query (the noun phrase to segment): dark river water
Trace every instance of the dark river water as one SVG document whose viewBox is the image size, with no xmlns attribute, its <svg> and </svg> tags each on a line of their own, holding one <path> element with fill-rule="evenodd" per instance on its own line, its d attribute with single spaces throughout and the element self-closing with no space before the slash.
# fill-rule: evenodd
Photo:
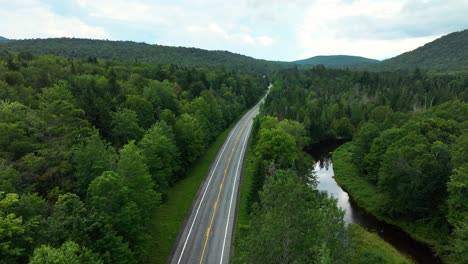
<svg viewBox="0 0 468 264">
<path fill-rule="evenodd" d="M 418 263 L 430 264 L 435 263 L 441 263 L 440 259 L 434 255 L 434 253 L 428 246 L 413 239 L 399 228 L 380 221 L 357 206 L 349 195 L 337 183 L 334 178 L 333 164 L 331 158 L 331 153 L 339 146 L 346 141 L 333 140 L 331 141 L 326 141 L 312 145 L 307 148 L 307 152 L 313 156 L 316 162 L 314 166 L 314 171 L 317 177 L 319 190 L 327 192 L 338 200 L 338 206 L 345 211 L 344 219 L 347 224 L 351 223 L 358 224 L 368 230 L 378 233 L 380 237 L 392 245 L 402 253 L 408 256 Z"/>
</svg>

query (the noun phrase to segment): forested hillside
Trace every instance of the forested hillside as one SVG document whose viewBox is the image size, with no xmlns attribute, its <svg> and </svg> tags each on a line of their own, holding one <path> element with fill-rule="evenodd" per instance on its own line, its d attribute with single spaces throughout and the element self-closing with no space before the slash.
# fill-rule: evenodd
<svg viewBox="0 0 468 264">
<path fill-rule="evenodd" d="M 412 51 L 407 52 L 393 58 L 384 61 L 374 67 L 374 65 L 372 66 L 374 70 L 405 70 L 417 68 L 425 69 L 433 71 L 451 71 L 468 70 L 468 30 L 463 30 L 465 31 L 456 32 L 449 34 Z"/>
<path fill-rule="evenodd" d="M 149 236 L 146 227 L 156 207 L 165 202 L 165 195 L 170 187 L 185 176 L 190 167 L 221 131 L 227 127 L 246 109 L 257 101 L 268 85 L 264 78 L 221 70 L 182 67 L 173 65 L 154 65 L 106 61 L 98 59 L 70 59 L 52 56 L 36 56 L 24 51 L 18 54 L 1 52 L 0 60 L 0 224 L 5 232 L 0 230 L 0 258 L 2 263 L 50 263 L 46 260 L 72 259 L 80 263 L 142 263 L 146 258 L 145 245 L 159 239 Z"/>
<path fill-rule="evenodd" d="M 7 38 L 0 36 L 0 43 L 9 41 Z"/>
<path fill-rule="evenodd" d="M 288 63 L 267 61 L 225 51 L 210 51 L 196 48 L 174 47 L 158 45 L 153 45 L 128 41 L 115 41 L 67 38 L 51 38 L 47 39 L 36 39 L 16 40 L 1 44 L 0 49 L 5 49 L 16 52 L 25 51 L 35 54 L 48 54 L 73 58 L 95 58 L 103 60 L 114 60 L 145 63 L 152 64 L 172 64 L 192 67 L 197 66 L 222 68 L 247 72 L 253 72 L 265 74 L 278 69 L 285 67 Z"/>
<path fill-rule="evenodd" d="M 358 196 L 359 200 L 373 199 L 360 205 L 380 218 L 398 225 L 415 237 L 436 246 L 438 253 L 454 263 L 466 263 L 468 259 L 463 245 L 467 245 L 468 210 L 466 206 L 468 199 L 467 168 L 468 154 L 468 74 L 430 74 L 417 70 L 411 73 L 375 73 L 328 70 L 321 66 L 308 71 L 286 70 L 280 73 L 265 103 L 264 112 L 282 120 L 286 118 L 301 122 L 305 128 L 305 134 L 310 141 L 315 142 L 333 138 L 352 138 L 350 153 L 352 162 L 366 186 L 357 187 L 349 194 Z M 369 186 L 379 197 L 360 196 L 359 189 Z M 347 175 L 354 174 L 348 170 Z"/>
<path fill-rule="evenodd" d="M 361 64 L 376 63 L 380 61 L 372 59 L 357 56 L 341 55 L 332 55 L 330 56 L 315 56 L 307 59 L 294 61 L 292 63 L 303 65 L 323 65 L 330 68 L 343 68 L 357 65 Z"/>
</svg>

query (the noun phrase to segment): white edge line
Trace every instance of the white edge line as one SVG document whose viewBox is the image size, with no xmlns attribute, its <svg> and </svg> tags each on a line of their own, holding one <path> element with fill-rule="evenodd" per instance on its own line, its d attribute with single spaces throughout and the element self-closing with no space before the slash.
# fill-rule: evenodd
<svg viewBox="0 0 468 264">
<path fill-rule="evenodd" d="M 200 202 L 190 228 L 185 241 L 181 252 L 177 263 L 179 264 L 181 260 L 185 250 L 188 240 L 190 237 L 193 227 L 198 215 L 200 209 L 207 191 L 208 187 L 209 186 L 215 171 L 224 152 L 226 148 L 227 144 L 232 136 L 235 134 L 234 131 L 237 127 L 235 127 L 230 135 L 227 140 L 226 140 L 222 150 L 212 171 L 208 182 L 206 186 Z M 246 116 L 250 111 L 245 114 L 244 116 Z"/>
<path fill-rule="evenodd" d="M 241 153 L 237 167 L 235 176 L 234 183 L 232 190 L 230 202 L 226 224 L 226 226 L 223 243 L 221 255 L 220 264 L 224 263 L 223 262 L 224 251 L 226 242 L 228 228 L 229 224 L 229 220 L 231 212 L 231 210 L 234 194 L 238 176 L 239 174 L 239 169 L 242 162 L 241 162 L 244 158 L 243 156 L 246 148 L 245 147 L 249 137 L 252 126 L 250 124 L 247 134 L 247 136 L 243 144 L 242 148 Z"/>
</svg>

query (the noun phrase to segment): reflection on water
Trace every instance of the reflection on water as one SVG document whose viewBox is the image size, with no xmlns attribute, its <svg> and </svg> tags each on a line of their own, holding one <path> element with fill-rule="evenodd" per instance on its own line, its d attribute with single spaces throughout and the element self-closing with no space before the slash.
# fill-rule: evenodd
<svg viewBox="0 0 468 264">
<path fill-rule="evenodd" d="M 404 232 L 398 228 L 380 221 L 373 216 L 360 209 L 349 197 L 348 193 L 343 190 L 337 183 L 334 178 L 333 164 L 331 157 L 332 151 L 345 142 L 336 140 L 319 143 L 308 147 L 307 152 L 313 156 L 316 162 L 314 166 L 314 173 L 318 181 L 317 189 L 321 191 L 327 192 L 336 199 L 338 206 L 345 211 L 344 219 L 347 224 L 351 223 L 358 224 L 369 230 L 376 232 L 386 241 L 391 244 L 402 253 L 410 257 L 420 263 L 441 263 L 440 259 L 436 257 L 431 249 L 425 245 L 414 240 Z"/>
<path fill-rule="evenodd" d="M 352 218 L 352 212 L 348 194 L 342 190 L 340 186 L 336 184 L 335 180 L 333 178 L 333 165 L 330 159 L 328 159 L 324 162 L 318 161 L 314 167 L 314 171 L 317 178 L 318 184 L 317 189 L 319 190 L 328 192 L 332 196 L 337 199 L 338 206 L 344 210 L 345 214 L 344 219 L 346 223 L 353 223 Z"/>
</svg>

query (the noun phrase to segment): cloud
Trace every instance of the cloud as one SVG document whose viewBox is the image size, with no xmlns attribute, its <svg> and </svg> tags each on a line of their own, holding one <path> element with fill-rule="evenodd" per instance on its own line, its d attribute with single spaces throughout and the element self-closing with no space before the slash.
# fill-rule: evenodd
<svg viewBox="0 0 468 264">
<path fill-rule="evenodd" d="M 67 1 L 29 0 L 14 1 L 8 0 L 0 0 L 1 7 L 0 14 L 4 23 L 0 23 L 0 34 L 12 38 L 72 36 L 78 37 L 120 39 L 179 46 L 188 46 L 214 50 L 227 50 L 255 57 L 276 60 L 291 60 L 324 54 L 351 54 L 381 59 L 390 57 L 415 48 L 444 34 L 463 29 L 468 25 L 468 17 L 465 13 L 468 8 L 468 0 L 268 0 L 242 0 L 221 2 L 214 0 L 129 0 L 71 0 Z"/>
<path fill-rule="evenodd" d="M 261 36 L 257 37 L 257 42 L 262 45 L 265 46 L 269 45 L 273 43 L 273 39 L 271 37 L 267 36 Z"/>
<path fill-rule="evenodd" d="M 106 30 L 102 28 L 90 25 L 75 17 L 66 17 L 58 15 L 52 12 L 48 6 L 38 1 L 20 1 L 19 2 L 11 1 L 8 3 L 0 3 L 4 7 L 9 7 L 0 9 L 0 16 L 3 22 L 0 25 L 0 30 L 1 34 L 9 38 L 34 38 L 57 37 L 72 37 L 95 38 L 102 39 L 109 38 L 110 34 Z"/>
<path fill-rule="evenodd" d="M 251 46 L 255 46 L 259 45 L 263 46 L 267 46 L 273 43 L 273 39 L 269 36 L 264 35 L 256 37 L 252 36 L 249 32 L 250 30 L 245 28 L 238 32 L 228 32 L 216 23 L 212 23 L 206 26 L 202 25 L 189 25 L 186 29 L 189 34 L 196 34 L 198 38 L 201 36 L 213 39 L 221 40 L 225 40 L 231 42 L 245 44 Z"/>
<path fill-rule="evenodd" d="M 416 48 L 445 34 L 462 29 L 468 25 L 468 17 L 465 12 L 468 8 L 468 1 L 436 0 L 424 0 L 403 1 L 385 0 L 381 1 L 370 0 L 345 1 L 341 0 L 318 0 L 306 9 L 303 19 L 296 31 L 296 38 L 301 51 L 298 58 L 321 54 L 345 54 L 358 55 L 381 59 L 388 58 Z"/>
</svg>

